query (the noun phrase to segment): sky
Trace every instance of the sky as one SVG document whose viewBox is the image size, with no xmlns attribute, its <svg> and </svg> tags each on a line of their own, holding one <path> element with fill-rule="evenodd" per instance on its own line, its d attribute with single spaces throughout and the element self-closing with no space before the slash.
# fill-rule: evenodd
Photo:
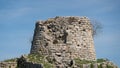
<svg viewBox="0 0 120 68">
<path fill-rule="evenodd" d="M 24 54 L 28 54 L 30 51 L 32 38 L 34 31 L 36 21 L 41 20 L 47 20 L 48 18 L 52 18 L 56 16 L 86 16 L 90 18 L 92 20 L 96 20 L 96 21 L 101 23 L 103 28 L 102 27 L 102 31 L 98 33 L 98 35 L 94 37 L 94 42 L 96 53 L 97 58 L 107 58 L 116 64 L 120 67 L 120 8 L 119 10 L 120 4 L 120 0 L 0 0 L 0 61 L 11 58 L 18 57 L 19 57 Z"/>
</svg>

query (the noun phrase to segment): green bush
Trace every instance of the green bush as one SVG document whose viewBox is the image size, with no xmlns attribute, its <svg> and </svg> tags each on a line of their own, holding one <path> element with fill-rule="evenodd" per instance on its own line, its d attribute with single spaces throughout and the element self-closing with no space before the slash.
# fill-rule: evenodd
<svg viewBox="0 0 120 68">
<path fill-rule="evenodd" d="M 75 63 L 80 64 L 86 64 L 91 63 L 95 63 L 97 61 L 94 61 L 82 60 L 78 58 L 74 59 L 75 61 Z"/>
<path fill-rule="evenodd" d="M 94 66 L 91 62 L 91 67 L 89 68 L 94 68 Z"/>
<path fill-rule="evenodd" d="M 4 60 L 4 62 L 16 62 L 17 58 L 14 58 L 10 59 Z"/>
<path fill-rule="evenodd" d="M 105 62 L 109 60 L 103 59 L 97 59 L 97 63 Z"/>
<path fill-rule="evenodd" d="M 101 64 L 97 66 L 99 67 L 97 68 L 102 68 L 102 64 Z"/>
<path fill-rule="evenodd" d="M 31 62 L 33 62 L 43 64 L 44 67 L 47 68 L 53 68 L 53 64 L 50 63 L 45 61 L 46 59 L 45 60 L 43 55 L 33 54 L 29 54 L 27 57 L 27 59 Z"/>
</svg>

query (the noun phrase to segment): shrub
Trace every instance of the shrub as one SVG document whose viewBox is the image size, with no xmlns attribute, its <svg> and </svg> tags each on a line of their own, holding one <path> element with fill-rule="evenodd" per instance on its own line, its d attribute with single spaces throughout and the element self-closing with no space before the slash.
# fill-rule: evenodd
<svg viewBox="0 0 120 68">
<path fill-rule="evenodd" d="M 86 64 L 91 63 L 95 63 L 95 61 L 94 61 L 82 60 L 78 58 L 74 59 L 75 61 L 75 63 L 80 64 Z"/>
<path fill-rule="evenodd" d="M 109 61 L 106 59 L 97 59 L 97 63 L 99 63 Z"/>
</svg>

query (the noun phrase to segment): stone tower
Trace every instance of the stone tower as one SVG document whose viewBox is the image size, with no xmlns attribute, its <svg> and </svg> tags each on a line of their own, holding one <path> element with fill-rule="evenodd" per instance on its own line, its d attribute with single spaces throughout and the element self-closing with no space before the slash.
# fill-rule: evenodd
<svg viewBox="0 0 120 68">
<path fill-rule="evenodd" d="M 96 56 L 94 46 L 92 34 L 93 33 L 93 29 L 89 19 L 86 17 L 79 17 L 70 16 L 66 17 L 59 17 L 51 18 L 45 21 L 38 21 L 35 28 L 34 33 L 32 44 L 30 54 L 39 54 L 47 56 L 54 58 L 57 62 L 62 63 L 68 60 L 71 60 L 75 58 L 80 58 L 82 60 L 92 60 L 92 61 L 96 60 Z"/>
</svg>

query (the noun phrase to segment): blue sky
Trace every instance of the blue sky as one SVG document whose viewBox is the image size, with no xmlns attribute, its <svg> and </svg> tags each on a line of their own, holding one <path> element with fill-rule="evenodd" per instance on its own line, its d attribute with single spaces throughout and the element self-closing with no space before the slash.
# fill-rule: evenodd
<svg viewBox="0 0 120 68">
<path fill-rule="evenodd" d="M 18 57 L 23 54 L 28 54 L 30 50 L 32 37 L 33 35 L 35 24 L 36 21 L 39 20 L 45 20 L 48 18 L 54 17 L 57 16 L 86 16 L 90 18 L 90 19 L 94 19 L 101 23 L 103 28 L 101 33 L 98 34 L 94 39 L 95 46 L 97 57 L 98 58 L 107 58 L 114 62 L 115 63 L 120 66 L 120 13 L 120 8 L 119 10 L 120 5 L 120 1 L 118 0 L 0 0 L 0 60 L 2 60 L 14 57 Z"/>
</svg>

